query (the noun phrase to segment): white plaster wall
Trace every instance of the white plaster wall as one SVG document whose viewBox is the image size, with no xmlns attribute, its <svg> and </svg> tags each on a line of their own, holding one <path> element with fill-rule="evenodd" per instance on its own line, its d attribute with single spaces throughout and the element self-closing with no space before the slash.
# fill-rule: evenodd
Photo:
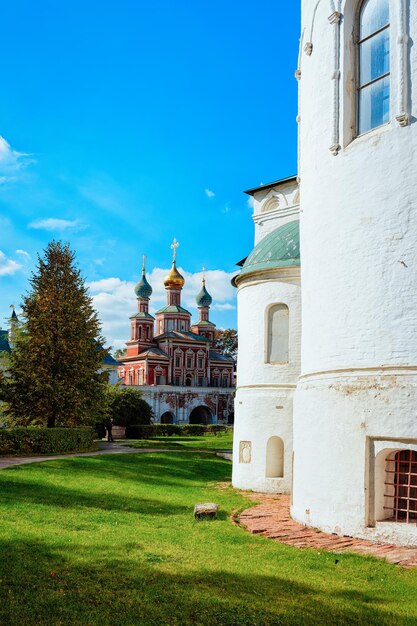
<svg viewBox="0 0 417 626">
<path fill-rule="evenodd" d="M 234 446 L 233 457 L 233 484 L 236 488 L 260 492 L 289 493 L 291 489 L 292 441 L 293 396 L 294 388 L 259 387 L 238 389 L 235 404 Z M 282 478 L 266 478 L 266 460 L 267 442 L 271 436 L 279 436 L 284 441 L 284 472 Z M 251 463 L 240 463 L 239 446 L 241 441 L 251 441 Z"/>
<path fill-rule="evenodd" d="M 256 277 L 242 281 L 238 288 L 238 325 L 240 341 L 238 351 L 237 374 L 237 383 L 239 388 L 256 385 L 281 384 L 296 383 L 300 370 L 301 312 L 301 300 L 299 274 L 298 268 L 291 268 L 291 273 L 287 272 L 285 268 L 272 275 L 268 273 L 262 277 L 261 273 Z M 266 323 L 268 311 L 272 305 L 280 303 L 287 304 L 289 311 L 289 360 L 287 364 L 273 365 L 265 362 L 267 349 L 266 338 Z M 281 282 L 286 279 L 290 282 Z"/>
<path fill-rule="evenodd" d="M 300 368 L 300 333 L 301 307 L 299 277 L 299 269 L 292 269 L 290 273 L 282 268 L 274 274 L 242 279 L 238 289 L 238 315 L 239 343 L 235 408 L 233 471 L 233 485 L 238 488 L 264 492 L 289 492 L 291 488 L 292 448 L 293 395 Z M 266 327 L 267 313 L 270 306 L 277 303 L 285 303 L 289 309 L 290 333 L 289 360 L 287 364 L 273 365 L 265 363 L 266 351 Z M 279 436 L 284 441 L 284 478 L 266 478 L 266 453 L 268 439 L 273 436 Z M 251 441 L 251 463 L 243 463 L 240 457 L 240 441 Z"/>
<path fill-rule="evenodd" d="M 371 371 L 366 372 L 332 373 L 301 380 L 297 388 L 295 403 L 294 436 L 294 485 L 292 515 L 298 521 L 333 533 L 380 538 L 384 535 L 384 539 L 410 545 L 417 545 L 417 528 L 415 524 L 377 524 L 375 528 L 367 528 L 368 518 L 366 509 L 367 491 L 372 488 L 372 482 L 366 478 L 369 461 L 366 452 L 366 437 L 402 439 L 417 437 L 417 381 L 413 372 L 392 369 L 388 373 Z M 415 449 L 415 444 L 387 442 L 376 447 L 375 457 L 380 449 L 409 449 Z M 377 514 L 378 502 L 376 497 L 375 510 Z M 408 530 L 401 530 L 405 525 Z"/>
<path fill-rule="evenodd" d="M 276 185 L 273 188 L 263 189 L 253 194 L 254 208 L 253 218 L 255 227 L 254 231 L 255 239 L 255 245 L 267 235 L 277 228 L 298 218 L 299 212 L 299 188 L 296 180 Z"/>
<path fill-rule="evenodd" d="M 366 529 L 365 510 L 366 465 L 364 456 L 366 435 L 413 437 L 416 431 L 417 311 L 417 137 L 415 89 L 417 82 L 417 49 L 410 46 L 410 103 L 413 124 L 402 128 L 395 119 L 401 107 L 398 96 L 401 77 L 399 69 L 399 2 L 391 1 L 391 106 L 390 123 L 352 141 L 352 83 L 350 34 L 352 29 L 353 2 L 342 2 L 341 90 L 340 141 L 342 148 L 336 157 L 330 151 L 334 113 L 334 27 L 328 21 L 333 3 L 322 0 L 317 9 L 312 40 L 313 52 L 310 57 L 302 53 L 300 89 L 300 117 L 301 235 L 303 311 L 302 380 L 296 392 L 294 427 L 294 477 L 293 514 L 296 519 L 332 532 L 376 536 L 377 529 Z M 394 524 L 384 532 L 386 538 L 406 543 L 415 539 L 415 528 L 411 524 L 398 535 Z M 410 40 L 417 41 L 417 5 L 406 1 L 409 11 Z M 315 2 L 303 0 L 303 30 L 310 32 Z M 401 366 L 403 376 L 396 375 Z"/>
</svg>

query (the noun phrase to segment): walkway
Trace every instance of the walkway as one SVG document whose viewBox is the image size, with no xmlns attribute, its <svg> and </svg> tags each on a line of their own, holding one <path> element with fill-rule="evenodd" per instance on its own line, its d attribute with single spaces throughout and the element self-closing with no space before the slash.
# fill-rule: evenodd
<svg viewBox="0 0 417 626">
<path fill-rule="evenodd" d="M 162 449 L 144 448 L 140 449 L 131 447 L 122 444 L 118 442 L 110 443 L 112 442 L 98 442 L 99 450 L 90 452 L 83 452 L 58 455 L 52 455 L 11 457 L 0 457 L 0 470 L 15 466 L 58 459 L 63 459 L 75 457 L 87 457 L 110 454 L 116 454 L 160 452 L 166 452 L 167 450 Z"/>
<path fill-rule="evenodd" d="M 365 540 L 321 532 L 304 526 L 294 521 L 290 516 L 290 497 L 284 495 L 279 497 L 271 495 L 245 493 L 245 496 L 262 503 L 242 512 L 239 517 L 239 521 L 251 534 L 259 534 L 271 539 L 299 548 L 314 548 L 338 553 L 347 552 L 354 552 L 384 559 L 390 563 L 400 565 L 404 567 L 417 567 L 417 548 L 395 546 L 395 545 L 377 543 Z"/>
</svg>

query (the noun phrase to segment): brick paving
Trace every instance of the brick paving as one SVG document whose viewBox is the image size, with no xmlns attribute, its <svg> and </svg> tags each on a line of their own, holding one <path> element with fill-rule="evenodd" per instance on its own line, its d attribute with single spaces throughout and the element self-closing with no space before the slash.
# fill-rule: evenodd
<svg viewBox="0 0 417 626">
<path fill-rule="evenodd" d="M 417 548 L 396 546 L 391 544 L 384 544 L 361 539 L 357 539 L 347 536 L 340 536 L 333 534 L 329 534 L 304 526 L 290 518 L 290 497 L 284 495 L 280 496 L 259 494 L 246 494 L 249 498 L 261 503 L 242 512 L 239 517 L 239 521 L 251 534 L 258 534 L 294 547 L 320 549 L 336 553 L 351 552 L 370 555 L 404 567 L 417 567 Z"/>
</svg>

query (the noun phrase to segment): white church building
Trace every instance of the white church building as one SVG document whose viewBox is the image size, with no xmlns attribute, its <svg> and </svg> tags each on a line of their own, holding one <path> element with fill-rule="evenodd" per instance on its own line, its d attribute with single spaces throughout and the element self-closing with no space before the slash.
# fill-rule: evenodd
<svg viewBox="0 0 417 626">
<path fill-rule="evenodd" d="M 413 0 L 303 0 L 300 51 L 296 76 L 299 86 L 299 176 L 249 190 L 254 200 L 255 245 L 237 277 L 239 343 L 235 421 L 233 486 L 261 492 L 291 493 L 291 514 L 296 521 L 328 532 L 417 546 L 417 93 L 417 17 L 417 3 Z"/>
</svg>

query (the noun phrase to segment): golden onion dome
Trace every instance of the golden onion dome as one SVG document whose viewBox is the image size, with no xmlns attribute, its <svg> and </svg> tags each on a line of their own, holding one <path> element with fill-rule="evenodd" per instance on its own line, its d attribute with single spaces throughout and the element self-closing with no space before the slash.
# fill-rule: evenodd
<svg viewBox="0 0 417 626">
<path fill-rule="evenodd" d="M 185 283 L 184 277 L 180 274 L 176 267 L 176 263 L 174 259 L 172 267 L 170 271 L 164 279 L 164 283 L 165 287 L 170 288 L 177 288 L 182 289 Z"/>
</svg>

